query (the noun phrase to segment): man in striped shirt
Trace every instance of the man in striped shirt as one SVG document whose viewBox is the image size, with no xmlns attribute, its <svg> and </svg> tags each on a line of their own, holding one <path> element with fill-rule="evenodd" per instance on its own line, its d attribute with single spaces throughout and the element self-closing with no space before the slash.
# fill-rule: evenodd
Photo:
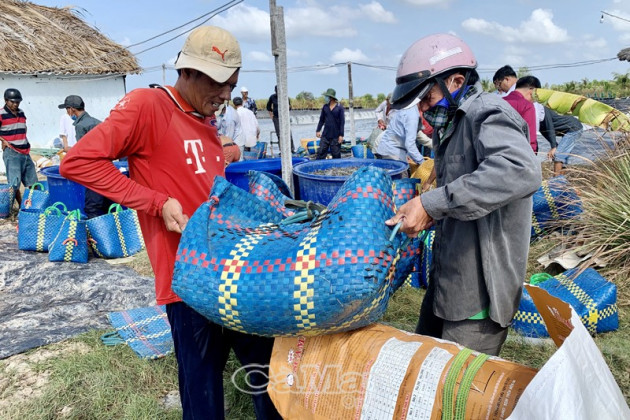
<svg viewBox="0 0 630 420">
<path fill-rule="evenodd" d="M 30 145 L 27 139 L 26 132 L 26 118 L 24 112 L 18 107 L 22 100 L 21 94 L 18 89 L 10 88 L 5 90 L 4 95 L 5 105 L 0 114 L 0 140 L 2 144 L 3 156 L 7 179 L 8 184 L 13 186 L 18 204 L 21 204 L 21 194 L 19 189 L 21 183 L 28 188 L 37 181 L 35 166 L 30 156 Z"/>
</svg>

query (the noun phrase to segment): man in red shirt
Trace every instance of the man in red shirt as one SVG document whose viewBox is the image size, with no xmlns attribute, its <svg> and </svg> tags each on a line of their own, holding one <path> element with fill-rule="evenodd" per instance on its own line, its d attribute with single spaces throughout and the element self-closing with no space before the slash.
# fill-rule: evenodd
<svg viewBox="0 0 630 420">
<path fill-rule="evenodd" d="M 178 362 L 180 395 L 184 418 L 224 418 L 223 371 L 231 348 L 247 371 L 257 418 L 280 418 L 265 390 L 267 379 L 266 369 L 271 355 L 273 339 L 248 335 L 223 328 L 208 321 L 183 302 L 171 289 L 175 257 L 181 234 L 190 216 L 208 198 L 215 175 L 224 176 L 224 156 L 214 120 L 209 125 L 207 117 L 213 118 L 220 105 L 230 100 L 231 92 L 237 84 L 241 62 L 240 45 L 230 33 L 218 27 L 202 26 L 190 33 L 175 63 L 179 75 L 175 85 L 163 87 L 153 85 L 151 89 L 136 89 L 124 97 L 113 109 L 107 119 L 93 129 L 69 151 L 60 168 L 61 174 L 125 206 L 136 209 L 155 276 L 157 303 L 166 305 Z M 128 156 L 129 178 L 120 173 L 111 161 Z"/>
<path fill-rule="evenodd" d="M 19 108 L 22 98 L 20 91 L 13 88 L 9 88 L 4 91 L 5 106 L 0 111 L 0 141 L 3 153 L 3 160 L 5 167 L 8 184 L 14 188 L 16 201 L 21 204 L 20 184 L 22 184 L 27 188 L 37 182 L 37 178 L 35 166 L 30 156 L 30 144 L 27 138 L 26 116 L 23 111 Z"/>
<path fill-rule="evenodd" d="M 536 88 L 541 86 L 539 80 L 533 76 L 524 76 L 517 81 L 515 90 L 503 97 L 523 118 L 528 125 L 530 145 L 535 153 L 538 151 L 537 136 L 537 116 L 533 101 L 534 103 L 533 93 Z"/>
</svg>

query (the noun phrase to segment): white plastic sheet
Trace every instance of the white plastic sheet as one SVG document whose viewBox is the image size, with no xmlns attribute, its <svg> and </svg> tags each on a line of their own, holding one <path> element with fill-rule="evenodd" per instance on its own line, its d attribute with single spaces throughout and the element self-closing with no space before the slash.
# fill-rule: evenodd
<svg viewBox="0 0 630 420">
<path fill-rule="evenodd" d="M 585 420 L 630 419 L 630 410 L 600 351 L 575 312 L 568 304 L 550 295 L 545 291 L 537 287 L 528 285 L 527 287 L 548 328 L 550 335 L 559 348 L 528 385 L 509 418 L 513 420 L 547 420 L 558 419 Z"/>
</svg>

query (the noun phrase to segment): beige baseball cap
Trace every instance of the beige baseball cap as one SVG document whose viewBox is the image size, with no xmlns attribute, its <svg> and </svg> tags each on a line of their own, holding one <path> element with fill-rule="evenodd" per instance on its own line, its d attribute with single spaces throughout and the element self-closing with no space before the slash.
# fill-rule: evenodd
<svg viewBox="0 0 630 420">
<path fill-rule="evenodd" d="M 241 53 L 239 44 L 232 34 L 221 28 L 213 26 L 202 26 L 193 30 L 189 35 L 175 63 L 175 69 L 190 68 L 200 71 L 219 83 L 223 83 L 231 77 L 237 69 L 241 68 Z"/>
</svg>

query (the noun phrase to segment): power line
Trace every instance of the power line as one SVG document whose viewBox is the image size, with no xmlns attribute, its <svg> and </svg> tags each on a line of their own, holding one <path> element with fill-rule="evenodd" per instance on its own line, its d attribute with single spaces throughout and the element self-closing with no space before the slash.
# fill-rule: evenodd
<svg viewBox="0 0 630 420">
<path fill-rule="evenodd" d="M 546 70 L 566 68 L 579 67 L 603 63 L 619 59 L 617 57 L 607 58 L 567 63 L 547 64 L 532 66 L 524 66 L 531 71 Z M 287 68 L 287 71 L 292 73 L 314 71 L 319 71 L 337 67 L 346 66 L 347 62 L 342 63 L 323 64 L 300 66 Z M 352 65 L 389 71 L 395 71 L 398 67 L 379 65 L 374 65 L 356 62 L 350 62 Z M 164 69 L 174 69 L 174 65 L 158 65 L 156 66 L 146 67 L 142 69 L 143 74 Z M 275 73 L 275 69 L 241 69 L 241 73 Z M 482 68 L 478 68 L 477 71 L 482 74 L 489 73 L 494 73 L 497 69 Z"/>
</svg>

